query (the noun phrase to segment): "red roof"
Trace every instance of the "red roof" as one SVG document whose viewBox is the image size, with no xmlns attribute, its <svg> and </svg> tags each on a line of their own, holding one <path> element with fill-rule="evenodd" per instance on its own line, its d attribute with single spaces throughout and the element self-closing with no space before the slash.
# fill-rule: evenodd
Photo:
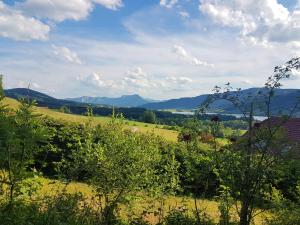
<svg viewBox="0 0 300 225">
<path fill-rule="evenodd" d="M 272 118 L 266 120 L 262 122 L 262 125 L 266 124 L 267 126 L 270 121 L 272 127 L 272 125 L 278 126 L 279 125 L 285 130 L 287 137 L 290 141 L 299 142 L 300 144 L 300 118 L 290 118 L 288 119 L 276 117 L 272 117 Z"/>
</svg>

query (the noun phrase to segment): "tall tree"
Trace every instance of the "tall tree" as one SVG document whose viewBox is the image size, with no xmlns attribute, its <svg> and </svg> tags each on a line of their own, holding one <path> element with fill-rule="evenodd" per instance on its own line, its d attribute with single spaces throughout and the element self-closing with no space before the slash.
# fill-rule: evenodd
<svg viewBox="0 0 300 225">
<path fill-rule="evenodd" d="M 239 96 L 240 89 L 232 93 L 232 88 L 228 82 L 223 90 L 217 86 L 215 88 L 215 94 L 208 98 L 204 104 L 202 109 L 208 108 L 211 103 L 220 99 L 229 101 L 243 113 L 248 122 L 248 132 L 239 142 L 234 144 L 228 150 L 219 155 L 224 159 L 221 160 L 220 171 L 223 183 L 229 190 L 230 195 L 241 202 L 241 206 L 237 207 L 240 220 L 239 225 L 250 225 L 253 219 L 257 213 L 255 213 L 255 207 L 258 203 L 262 203 L 265 195 L 273 189 L 273 182 L 277 175 L 278 167 L 281 161 L 280 154 L 276 154 L 274 150 L 280 150 L 287 149 L 291 146 L 287 142 L 281 127 L 293 114 L 300 107 L 297 103 L 280 121 L 280 123 L 272 123 L 272 101 L 274 97 L 276 89 L 280 88 L 282 80 L 290 77 L 291 72 L 295 69 L 300 69 L 300 58 L 293 58 L 284 65 L 275 67 L 273 76 L 270 76 L 265 84 L 265 88 L 254 95 L 244 99 Z M 253 114 L 258 111 L 264 111 L 268 121 L 261 126 L 254 124 Z"/>
<path fill-rule="evenodd" d="M 5 95 L 4 95 L 3 80 L 3 75 L 0 74 L 0 101 L 3 100 L 3 99 Z"/>
<path fill-rule="evenodd" d="M 2 114 L 0 121 L 0 165 L 1 171 L 0 178 L 0 182 L 8 186 L 5 190 L 7 189 L 9 198 L 8 200 L 10 208 L 13 208 L 15 199 L 22 194 L 20 191 L 22 183 L 25 179 L 33 175 L 33 172 L 31 166 L 33 162 L 35 153 L 38 153 L 39 148 L 39 144 L 47 138 L 46 132 L 40 124 L 39 115 L 35 114 L 33 111 L 34 102 L 32 102 L 27 99 L 20 99 L 20 105 L 18 110 L 13 114 Z"/>
</svg>

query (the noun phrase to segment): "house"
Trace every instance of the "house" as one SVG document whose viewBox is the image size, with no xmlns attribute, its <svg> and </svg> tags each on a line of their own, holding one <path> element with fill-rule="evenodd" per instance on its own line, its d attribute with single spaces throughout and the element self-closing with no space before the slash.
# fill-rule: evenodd
<svg viewBox="0 0 300 225">
<path fill-rule="evenodd" d="M 263 151 L 267 149 L 270 154 L 274 154 L 284 156 L 291 156 L 289 157 L 300 159 L 300 118 L 273 117 L 263 121 L 259 123 L 258 122 L 254 123 L 253 128 L 253 136 L 252 138 L 253 148 L 256 151 Z M 243 141 L 247 140 L 249 133 L 247 132 L 242 138 Z"/>
<path fill-rule="evenodd" d="M 300 145 L 300 118 L 289 118 L 287 119 L 283 117 L 272 117 L 272 118 L 265 120 L 264 121 L 260 123 L 259 127 L 271 127 L 275 128 L 277 127 L 282 129 L 287 140 L 292 143 L 299 143 Z"/>
</svg>

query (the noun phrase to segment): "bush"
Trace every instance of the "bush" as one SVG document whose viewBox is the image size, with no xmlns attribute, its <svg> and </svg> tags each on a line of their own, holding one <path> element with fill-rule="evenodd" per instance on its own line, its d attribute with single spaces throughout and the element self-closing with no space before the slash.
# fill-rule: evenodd
<svg viewBox="0 0 300 225">
<path fill-rule="evenodd" d="M 180 210 L 174 210 L 170 212 L 170 213 L 164 220 L 163 225 L 214 225 L 214 224 L 211 219 L 210 219 L 205 215 L 200 215 L 200 220 L 199 222 L 194 214 L 189 214 L 188 212 Z"/>
<path fill-rule="evenodd" d="M 85 205 L 79 206 L 83 203 L 84 199 L 81 194 L 70 194 L 62 193 L 54 198 L 49 197 L 44 199 L 40 201 L 35 201 L 29 204 L 27 204 L 23 201 L 16 202 L 13 209 L 8 210 L 7 206 L 4 202 L 0 207 L 0 215 L 1 225 L 67 225 L 91 225 L 96 224 L 97 220 L 96 213 L 92 209 L 92 208 Z"/>
</svg>

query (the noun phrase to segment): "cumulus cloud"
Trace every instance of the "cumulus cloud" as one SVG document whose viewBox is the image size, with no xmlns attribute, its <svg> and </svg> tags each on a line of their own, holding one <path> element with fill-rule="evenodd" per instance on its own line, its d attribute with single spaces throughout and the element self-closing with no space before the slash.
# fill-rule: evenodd
<svg viewBox="0 0 300 225">
<path fill-rule="evenodd" d="M 190 14 L 186 11 L 180 11 L 179 14 L 183 19 L 186 19 L 190 17 Z"/>
<path fill-rule="evenodd" d="M 127 93 L 131 93 L 146 94 L 155 90 L 158 91 L 183 91 L 188 89 L 190 84 L 194 81 L 191 78 L 183 76 L 169 76 L 153 77 L 148 75 L 141 67 L 138 67 L 127 71 L 124 73 L 124 77 L 121 79 L 112 80 L 108 80 L 98 73 L 94 72 L 86 76 L 78 76 L 76 81 L 79 81 L 81 85 L 88 87 L 92 90 L 100 90 L 99 88 L 106 90 L 111 93 L 120 93 L 122 94 Z"/>
<path fill-rule="evenodd" d="M 101 75 L 95 72 L 92 73 L 86 76 L 78 76 L 77 78 L 78 82 L 79 80 L 82 84 L 97 88 L 106 87 L 109 85 L 108 82 L 105 81 L 101 79 Z"/>
<path fill-rule="evenodd" d="M 191 54 L 188 53 L 185 49 L 185 48 L 179 45 L 174 45 L 173 48 L 173 52 L 181 58 L 187 61 L 193 65 L 197 66 L 212 67 L 215 65 L 209 63 L 205 61 L 203 61 L 196 57 Z"/>
<path fill-rule="evenodd" d="M 96 5 L 101 5 L 112 10 L 116 10 L 123 6 L 122 0 L 70 0 L 66 1 L 60 0 L 26 0 L 22 2 L 18 2 L 13 6 L 9 6 L 0 0 L 0 36 L 17 40 L 27 41 L 32 40 L 46 40 L 50 31 L 50 26 L 41 21 L 43 19 L 47 19 L 52 22 L 61 22 L 68 19 L 78 21 L 87 18 L 88 16 Z"/>
<path fill-rule="evenodd" d="M 151 81 L 147 74 L 139 67 L 136 68 L 128 71 L 127 71 L 124 78 L 123 79 L 123 85 L 128 86 L 130 86 L 136 88 L 150 88 L 156 86 L 155 82 Z"/>
<path fill-rule="evenodd" d="M 60 46 L 52 45 L 53 53 L 57 56 L 64 59 L 65 60 L 71 63 L 78 64 L 82 64 L 82 63 L 78 55 L 75 51 L 70 50 L 69 48 L 62 46 Z"/>
<path fill-rule="evenodd" d="M 173 48 L 174 53 L 181 57 L 185 58 L 188 57 L 187 51 L 184 49 L 185 48 L 179 45 L 174 45 Z"/>
<path fill-rule="evenodd" d="M 162 80 L 162 86 L 165 90 L 170 91 L 170 90 L 177 91 L 183 91 L 189 88 L 189 84 L 190 84 L 194 81 L 191 78 L 182 76 L 177 77 L 173 76 L 169 76 L 171 77 L 167 77 L 163 82 Z"/>
<path fill-rule="evenodd" d="M 61 22 L 68 19 L 78 21 L 86 18 L 90 13 L 93 9 L 96 4 L 101 5 L 109 9 L 115 10 L 122 6 L 122 0 L 70 0 L 66 1 L 58 0 L 25 0 L 25 1 L 17 4 L 16 7 L 30 15 L 35 16 L 39 18 L 46 18 L 52 20 L 56 22 Z"/>
<path fill-rule="evenodd" d="M 123 6 L 122 0 L 93 0 L 93 2 L 104 6 L 105 7 L 109 9 L 116 10 L 119 8 Z"/>
<path fill-rule="evenodd" d="M 160 5 L 167 8 L 171 8 L 175 5 L 177 4 L 178 0 L 160 0 Z"/>
<path fill-rule="evenodd" d="M 254 43 L 262 40 L 265 44 L 269 41 L 282 42 L 300 39 L 300 9 L 295 7 L 292 11 L 285 7 L 276 0 L 250 0 L 246 1 L 242 0 L 233 0 L 229 1 L 225 0 L 202 0 L 199 6 L 200 12 L 210 18 L 215 23 L 225 27 L 231 27 L 239 29 L 241 37 L 254 37 L 251 39 Z"/>
<path fill-rule="evenodd" d="M 6 5 L 0 0 L 0 36 L 17 40 L 29 41 L 30 40 L 45 40 L 48 38 L 48 34 L 50 30 L 49 26 L 34 18 L 25 16 L 19 11 L 12 8 Z"/>
</svg>

